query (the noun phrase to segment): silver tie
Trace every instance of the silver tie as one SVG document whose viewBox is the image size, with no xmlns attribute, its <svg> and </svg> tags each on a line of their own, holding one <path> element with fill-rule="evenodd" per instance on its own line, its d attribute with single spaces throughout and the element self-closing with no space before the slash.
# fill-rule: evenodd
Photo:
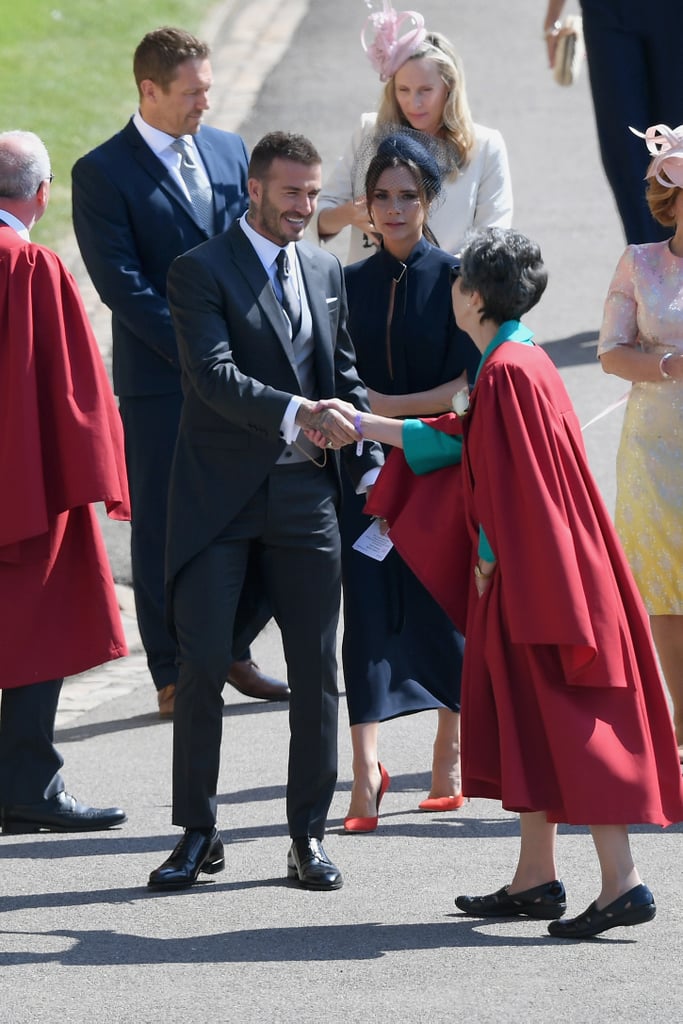
<svg viewBox="0 0 683 1024">
<path fill-rule="evenodd" d="M 182 138 L 178 138 L 171 144 L 171 148 L 181 155 L 180 174 L 187 187 L 193 208 L 200 223 L 209 235 L 213 235 L 214 229 L 213 197 L 211 185 L 201 172 L 195 159 L 193 151 Z"/>
<path fill-rule="evenodd" d="M 301 303 L 292 278 L 290 263 L 286 250 L 284 248 L 279 251 L 277 258 L 277 275 L 282 291 L 282 306 L 290 322 L 292 330 L 292 338 L 297 335 L 301 321 Z"/>
</svg>

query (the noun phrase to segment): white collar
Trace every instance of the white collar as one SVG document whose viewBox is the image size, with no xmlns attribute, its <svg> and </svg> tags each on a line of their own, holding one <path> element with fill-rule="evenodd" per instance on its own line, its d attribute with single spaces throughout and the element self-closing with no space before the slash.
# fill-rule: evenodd
<svg viewBox="0 0 683 1024">
<path fill-rule="evenodd" d="M 240 226 L 251 243 L 265 269 L 270 273 L 275 263 L 279 253 L 283 247 L 274 242 L 257 232 L 249 223 L 245 212 L 239 220 Z M 290 242 L 285 247 L 292 267 L 296 266 L 297 261 L 296 250 L 296 243 Z"/>
<path fill-rule="evenodd" d="M 133 116 L 133 122 L 136 128 L 152 151 L 157 155 L 168 149 L 176 140 L 174 136 L 154 127 L 146 122 L 138 109 Z M 195 148 L 194 139 L 192 135 L 185 135 L 181 137 L 191 149 Z"/>
<path fill-rule="evenodd" d="M 30 241 L 30 237 L 28 228 L 25 223 L 12 214 L 10 212 L 0 208 L 0 217 L 5 223 L 16 231 L 21 237 L 27 241 Z"/>
</svg>

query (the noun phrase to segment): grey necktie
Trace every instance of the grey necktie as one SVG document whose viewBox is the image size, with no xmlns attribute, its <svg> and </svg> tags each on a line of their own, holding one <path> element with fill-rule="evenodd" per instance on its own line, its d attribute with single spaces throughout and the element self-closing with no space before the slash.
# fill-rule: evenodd
<svg viewBox="0 0 683 1024">
<path fill-rule="evenodd" d="M 181 155 L 180 174 L 187 187 L 195 214 L 200 223 L 211 236 L 214 232 L 214 222 L 212 189 L 210 184 L 198 167 L 193 151 L 182 138 L 178 138 L 171 144 L 171 148 Z"/>
<path fill-rule="evenodd" d="M 286 249 L 280 249 L 276 260 L 277 266 L 277 274 L 282 292 L 282 305 L 292 327 L 292 337 L 296 336 L 299 330 L 301 319 L 301 305 L 292 276 L 290 263 Z"/>
</svg>

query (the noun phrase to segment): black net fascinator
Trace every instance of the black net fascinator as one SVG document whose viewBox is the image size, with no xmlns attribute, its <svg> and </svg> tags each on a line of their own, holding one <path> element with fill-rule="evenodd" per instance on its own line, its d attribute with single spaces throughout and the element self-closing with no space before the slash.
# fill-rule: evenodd
<svg viewBox="0 0 683 1024">
<path fill-rule="evenodd" d="M 352 172 L 352 187 L 354 201 L 366 195 L 366 177 L 373 160 L 386 161 L 386 167 L 392 166 L 395 158 L 417 170 L 432 210 L 440 205 L 443 200 L 443 184 L 457 173 L 458 165 L 457 153 L 451 143 L 404 126 L 396 125 L 384 125 L 376 127 L 362 142 L 356 154 Z"/>
</svg>

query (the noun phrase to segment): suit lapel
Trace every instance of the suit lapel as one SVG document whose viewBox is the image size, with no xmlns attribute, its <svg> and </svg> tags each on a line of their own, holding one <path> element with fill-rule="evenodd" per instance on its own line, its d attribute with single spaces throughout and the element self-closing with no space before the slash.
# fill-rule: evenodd
<svg viewBox="0 0 683 1024">
<path fill-rule="evenodd" d="M 205 237 L 210 237 L 196 218 L 195 212 L 189 200 L 163 163 L 145 142 L 131 120 L 124 129 L 125 136 L 132 148 L 134 157 L 139 164 L 156 182 L 159 187 L 177 204 L 185 211 Z"/>
<path fill-rule="evenodd" d="M 295 375 L 298 378 L 292 345 L 282 307 L 275 294 L 271 281 L 253 247 L 237 221 L 228 228 L 228 235 L 230 239 L 236 268 L 247 282 L 283 349 Z"/>
<path fill-rule="evenodd" d="M 215 182 L 221 181 L 225 174 L 211 141 L 207 139 L 205 132 L 200 131 L 195 137 L 195 142 L 206 170 L 212 189 L 214 217 L 214 228 L 215 234 L 219 234 L 226 229 L 226 196 L 224 190 L 215 188 Z"/>
<path fill-rule="evenodd" d="M 321 397 L 332 395 L 334 391 L 334 340 L 331 334 L 331 325 L 327 301 L 328 295 L 327 281 L 321 270 L 318 262 L 303 243 L 296 247 L 312 318 L 317 378 Z M 341 296 L 337 296 L 337 301 L 341 302 Z"/>
</svg>

